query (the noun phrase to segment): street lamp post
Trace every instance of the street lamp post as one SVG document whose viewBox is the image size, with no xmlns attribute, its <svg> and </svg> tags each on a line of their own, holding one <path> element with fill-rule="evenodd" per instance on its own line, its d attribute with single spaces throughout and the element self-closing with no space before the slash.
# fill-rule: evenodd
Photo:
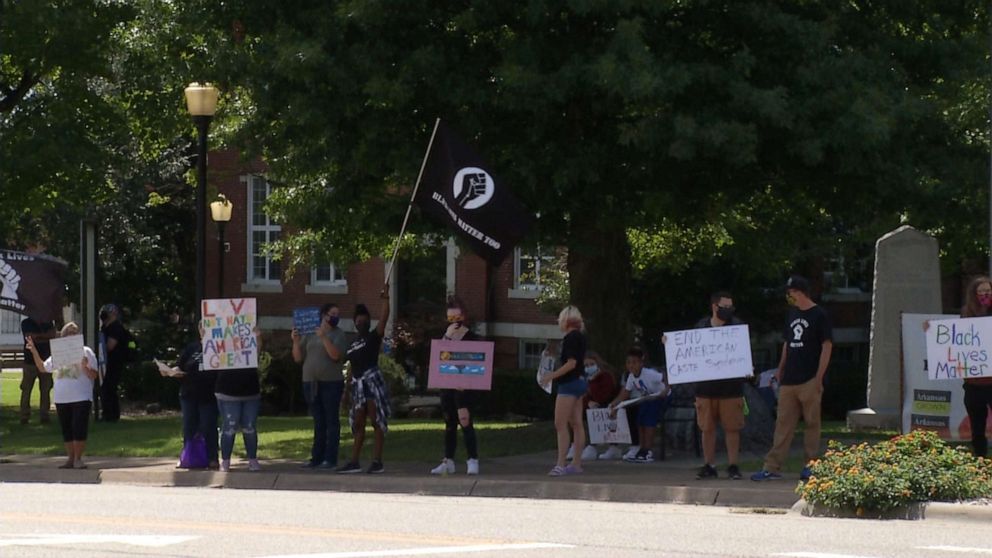
<svg viewBox="0 0 992 558">
<path fill-rule="evenodd" d="M 205 293 L 205 225 L 207 174 L 207 141 L 210 122 L 216 110 L 218 95 L 218 89 L 208 83 L 201 84 L 194 82 L 185 88 L 185 96 L 188 110 L 198 131 L 197 182 L 196 205 L 196 290 L 197 316 Z"/>
<path fill-rule="evenodd" d="M 210 203 L 211 216 L 218 228 L 218 285 L 217 294 L 218 298 L 224 298 L 223 290 L 224 274 L 224 265 L 225 243 L 224 234 L 226 225 L 231 219 L 233 209 L 233 205 L 223 194 L 219 194 L 217 200 Z"/>
</svg>

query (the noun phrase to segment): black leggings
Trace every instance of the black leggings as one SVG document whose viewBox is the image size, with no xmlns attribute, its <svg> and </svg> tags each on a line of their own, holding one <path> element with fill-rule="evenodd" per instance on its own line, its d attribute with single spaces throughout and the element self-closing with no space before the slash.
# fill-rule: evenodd
<svg viewBox="0 0 992 558">
<path fill-rule="evenodd" d="M 986 435 L 986 423 L 990 406 L 992 406 L 992 385 L 984 385 L 965 382 L 964 387 L 964 403 L 970 422 L 973 449 L 975 456 L 986 457 L 988 449 L 988 441 Z"/>
<path fill-rule="evenodd" d="M 469 416 L 468 425 L 462 425 L 463 436 L 465 441 L 466 451 L 469 459 L 478 459 L 477 441 L 473 422 L 473 409 L 474 397 L 472 392 L 443 389 L 441 393 L 441 407 L 445 422 L 445 430 L 444 445 L 445 457 L 449 460 L 453 459 L 457 445 L 457 432 L 459 425 L 458 408 L 468 408 Z"/>
<path fill-rule="evenodd" d="M 89 414 L 91 410 L 92 403 L 89 401 L 80 401 L 69 403 L 56 403 L 56 408 L 62 432 L 64 442 L 77 442 L 86 441 L 88 434 Z"/>
</svg>

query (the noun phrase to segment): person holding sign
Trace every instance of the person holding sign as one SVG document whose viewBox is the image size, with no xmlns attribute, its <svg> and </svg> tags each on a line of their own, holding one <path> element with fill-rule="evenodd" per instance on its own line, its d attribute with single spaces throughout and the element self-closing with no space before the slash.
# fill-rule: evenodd
<svg viewBox="0 0 992 558">
<path fill-rule="evenodd" d="M 445 422 L 444 449 L 444 457 L 439 465 L 429 472 L 433 475 L 445 475 L 455 473 L 454 455 L 457 447 L 457 432 L 460 424 L 462 430 L 467 454 L 466 473 L 470 475 L 479 475 L 479 469 L 477 441 L 472 418 L 475 392 L 470 390 L 440 389 L 441 407 Z M 474 333 L 469 326 L 464 304 L 456 296 L 450 296 L 447 301 L 447 318 L 449 325 L 444 335 L 444 340 L 469 341 L 479 340 L 479 336 Z"/>
<path fill-rule="evenodd" d="M 292 331 L 292 355 L 295 362 L 302 363 L 303 392 L 314 421 L 314 432 L 310 458 L 303 467 L 330 469 L 337 467 L 340 439 L 340 407 L 344 386 L 343 364 L 347 347 L 345 334 L 338 326 L 340 319 L 340 309 L 336 304 L 326 303 L 320 309 L 320 324 L 314 333 L 301 336 L 296 327 Z"/>
<path fill-rule="evenodd" d="M 629 458 L 625 456 L 624 461 L 635 463 L 648 463 L 654 461 L 653 453 L 650 449 L 661 414 L 662 400 L 671 390 L 665 383 L 663 374 L 655 369 L 644 367 L 644 351 L 639 347 L 632 347 L 628 350 L 625 364 L 628 374 L 626 382 L 620 392 L 610 404 L 611 417 L 615 417 L 617 409 L 621 403 L 630 400 L 632 395 L 638 402 L 637 422 L 641 446 L 637 453 Z"/>
<path fill-rule="evenodd" d="M 178 377 L 180 381 L 180 402 L 184 447 L 199 434 L 204 439 L 209 469 L 218 469 L 218 417 L 219 413 L 217 400 L 215 394 L 216 373 L 202 368 L 202 338 L 204 333 L 202 322 L 198 327 L 199 337 L 186 345 L 178 358 L 176 368 L 171 371 L 160 369 L 160 374 Z M 176 374 L 173 370 L 178 370 L 180 374 Z"/>
<path fill-rule="evenodd" d="M 555 427 L 557 434 L 557 461 L 548 476 L 559 476 L 582 473 L 581 461 L 585 443 L 585 432 L 583 422 L 583 406 L 581 400 L 587 390 L 587 383 L 584 377 L 583 365 L 587 346 L 582 315 L 577 307 L 568 305 L 558 315 L 558 325 L 565 334 L 561 344 L 560 366 L 552 372 L 544 375 L 541 380 L 542 384 L 552 383 L 558 390 L 555 405 Z M 566 465 L 568 449 L 570 445 L 569 427 L 574 439 L 574 450 L 575 456 L 571 464 Z"/>
<path fill-rule="evenodd" d="M 27 337 L 26 347 L 39 371 L 52 374 L 54 381 L 53 396 L 62 433 L 68 460 L 59 469 L 86 469 L 82 458 L 88 436 L 89 414 L 92 406 L 93 386 L 98 374 L 98 365 L 95 353 L 88 347 L 84 346 L 79 354 L 80 361 L 73 363 L 56 363 L 51 356 L 43 360 L 31 337 Z M 72 321 L 64 325 L 60 334 L 62 338 L 66 338 L 79 335 L 79 326 Z"/>
<path fill-rule="evenodd" d="M 974 456 L 987 457 L 988 443 L 986 433 L 989 408 L 992 404 L 992 377 L 965 377 L 963 381 L 964 397 L 964 403 L 969 419 Z M 982 276 L 971 281 L 965 295 L 965 303 L 960 314 L 962 318 L 984 317 L 992 315 L 992 279 Z"/>
<path fill-rule="evenodd" d="M 221 419 L 220 449 L 221 455 L 220 471 L 229 472 L 236 434 L 240 429 L 248 461 L 248 471 L 260 471 L 261 467 L 257 458 L 258 436 L 256 425 L 261 405 L 259 375 L 257 365 L 252 367 L 216 369 L 215 395 Z M 260 332 L 256 326 L 251 329 L 251 334 L 254 338 L 256 351 L 261 351 L 262 344 Z"/>
<path fill-rule="evenodd" d="M 832 327 L 828 314 L 810 299 L 810 289 L 808 281 L 801 276 L 793 275 L 786 284 L 786 296 L 791 307 L 788 314 L 784 344 L 776 378 L 780 385 L 778 411 L 774 432 L 773 446 L 766 456 L 763 469 L 750 477 L 754 481 L 782 479 L 781 468 L 788 454 L 798 421 L 801 417 L 805 423 L 804 446 L 806 462 L 812 461 L 818 453 L 820 444 L 821 404 L 825 378 L 832 350 Z M 809 467 L 805 465 L 800 475 L 801 480 L 808 480 L 810 473 Z"/>
<path fill-rule="evenodd" d="M 715 465 L 717 433 L 717 422 L 721 425 L 724 431 L 728 461 L 727 475 L 732 479 L 742 479 L 738 464 L 740 441 L 740 433 L 745 424 L 743 386 L 745 380 L 741 378 L 697 382 L 695 386 L 695 402 L 697 423 L 701 432 L 703 454 L 705 462 L 697 474 L 696 479 L 716 478 L 718 474 Z M 733 314 L 735 310 L 731 293 L 724 291 L 720 291 L 710 296 L 711 315 L 700 320 L 696 325 L 696 329 L 736 325 L 743 323 Z"/>
<path fill-rule="evenodd" d="M 365 304 L 357 305 L 353 319 L 358 334 L 346 351 L 346 358 L 350 365 L 349 383 L 351 404 L 349 418 L 354 438 L 354 442 L 351 461 L 336 469 L 338 473 L 349 474 L 362 472 L 359 460 L 365 437 L 365 428 L 368 417 L 372 417 L 374 433 L 373 462 L 365 472 L 372 474 L 384 473 L 383 457 L 384 439 L 391 410 L 385 379 L 377 363 L 390 311 L 389 298 L 389 286 L 387 282 L 380 294 L 382 305 L 379 321 L 375 329 L 371 330 L 371 317 Z"/>
</svg>

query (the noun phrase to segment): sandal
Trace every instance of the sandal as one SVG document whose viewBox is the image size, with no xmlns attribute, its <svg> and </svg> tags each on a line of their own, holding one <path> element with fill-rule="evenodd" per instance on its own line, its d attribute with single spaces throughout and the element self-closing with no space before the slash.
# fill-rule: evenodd
<svg viewBox="0 0 992 558">
<path fill-rule="evenodd" d="M 74 468 L 74 464 L 73 462 L 69 462 L 62 465 L 58 466 L 59 469 L 72 469 Z"/>
<path fill-rule="evenodd" d="M 566 467 L 559 466 L 555 465 L 547 475 L 553 477 L 563 476 L 568 474 Z"/>
<path fill-rule="evenodd" d="M 579 474 L 583 473 L 583 470 L 576 467 L 572 465 L 569 465 L 564 468 L 564 474 L 568 475 L 572 475 Z"/>
</svg>

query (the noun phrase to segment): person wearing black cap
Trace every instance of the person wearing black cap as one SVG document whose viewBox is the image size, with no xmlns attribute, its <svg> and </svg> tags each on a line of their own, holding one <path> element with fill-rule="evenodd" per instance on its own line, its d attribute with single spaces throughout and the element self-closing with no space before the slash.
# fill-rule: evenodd
<svg viewBox="0 0 992 558">
<path fill-rule="evenodd" d="M 102 413 L 102 421 L 107 422 L 117 422 L 120 418 L 120 406 L 118 388 L 126 361 L 126 354 L 128 350 L 129 334 L 120 321 L 118 307 L 113 304 L 106 304 L 100 309 L 99 317 L 102 325 L 100 330 L 101 336 L 101 358 L 105 367 L 104 374 L 100 384 L 100 397 Z"/>
<path fill-rule="evenodd" d="M 350 365 L 349 384 L 347 392 L 350 396 L 349 421 L 353 432 L 354 442 L 351 460 L 337 469 L 338 473 L 361 473 L 359 461 L 365 437 L 366 420 L 371 416 L 374 433 L 373 461 L 366 473 L 384 473 L 383 458 L 384 439 L 391 411 L 388 393 L 383 375 L 378 366 L 378 358 L 390 312 L 388 282 L 380 294 L 383 302 L 379 320 L 376 328 L 371 330 L 371 318 L 368 310 L 364 304 L 357 304 L 353 320 L 358 334 L 346 350 L 346 358 Z"/>
<path fill-rule="evenodd" d="M 763 469 L 750 477 L 755 481 L 782 479 L 781 468 L 788 454 L 798 421 L 801 417 L 805 422 L 804 449 L 807 463 L 819 454 L 821 417 L 821 403 L 824 386 L 824 378 L 828 367 L 832 349 L 832 327 L 827 313 L 810 299 L 809 282 L 801 276 L 793 275 L 786 284 L 786 295 L 791 307 L 789 311 L 785 333 L 785 341 L 776 377 L 780 384 L 778 411 L 775 428 L 773 446 L 766 456 Z M 800 476 L 801 480 L 809 479 L 809 467 L 805 465 Z"/>
</svg>

